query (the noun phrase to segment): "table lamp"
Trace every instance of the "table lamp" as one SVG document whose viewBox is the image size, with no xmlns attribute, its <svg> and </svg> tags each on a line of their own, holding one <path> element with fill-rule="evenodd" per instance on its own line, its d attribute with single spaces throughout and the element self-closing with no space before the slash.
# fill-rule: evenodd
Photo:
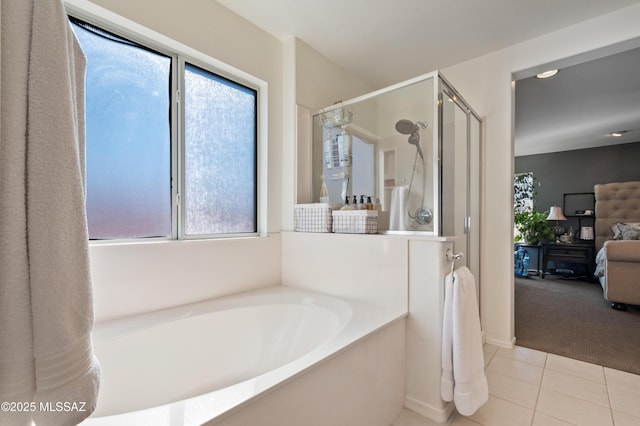
<svg viewBox="0 0 640 426">
<path fill-rule="evenodd" d="M 558 221 L 563 221 L 567 220 L 562 211 L 561 207 L 557 206 L 553 206 L 550 208 L 550 212 L 546 220 L 555 220 L 556 222 L 555 226 L 552 226 L 551 228 L 555 234 L 556 238 L 556 242 L 560 242 L 559 236 L 565 233 L 565 228 L 559 225 Z"/>
</svg>

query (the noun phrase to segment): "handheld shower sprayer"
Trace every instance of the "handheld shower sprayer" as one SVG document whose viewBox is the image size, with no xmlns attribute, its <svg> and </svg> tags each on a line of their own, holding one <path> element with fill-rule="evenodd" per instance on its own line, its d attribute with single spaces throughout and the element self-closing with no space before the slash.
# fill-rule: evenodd
<svg viewBox="0 0 640 426">
<path fill-rule="evenodd" d="M 409 135 L 408 142 L 413 145 L 415 145 L 418 153 L 421 159 L 424 160 L 424 156 L 420 144 L 420 137 L 419 130 L 427 128 L 427 123 L 419 121 L 415 122 L 415 123 L 407 119 L 401 119 L 396 123 L 395 127 L 398 132 L 402 134 Z"/>
<path fill-rule="evenodd" d="M 409 135 L 408 142 L 416 147 L 417 153 L 420 157 L 422 161 L 423 169 L 422 203 L 413 216 L 408 212 L 409 217 L 414 220 L 420 225 L 427 225 L 432 221 L 433 217 L 431 210 L 424 206 L 425 202 L 426 182 L 425 159 L 420 144 L 420 129 L 427 129 L 427 123 L 421 121 L 413 122 L 407 119 L 400 119 L 395 126 L 396 130 L 401 134 L 405 135 Z M 409 186 L 409 192 L 410 194 L 416 167 L 417 156 L 416 156 Z"/>
</svg>

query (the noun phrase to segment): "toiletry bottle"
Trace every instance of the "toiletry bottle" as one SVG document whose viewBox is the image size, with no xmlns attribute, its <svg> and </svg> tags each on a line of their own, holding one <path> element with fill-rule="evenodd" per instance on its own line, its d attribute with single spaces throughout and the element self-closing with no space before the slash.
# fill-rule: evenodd
<svg viewBox="0 0 640 426">
<path fill-rule="evenodd" d="M 352 206 L 355 208 L 357 208 L 357 197 L 355 194 L 353 197 Z"/>
<path fill-rule="evenodd" d="M 321 178 L 322 181 L 320 193 L 320 203 L 327 203 L 329 202 L 329 198 L 324 176 L 323 174 Z"/>
<path fill-rule="evenodd" d="M 358 203 L 357 204 L 357 209 L 360 210 L 364 209 L 364 203 L 363 196 L 361 195 Z"/>
<path fill-rule="evenodd" d="M 373 204 L 371 198 L 371 196 L 367 196 L 366 210 L 373 210 Z"/>
<path fill-rule="evenodd" d="M 341 210 L 355 210 L 355 205 L 350 205 L 349 202 L 349 196 L 345 197 L 345 201 L 344 205 L 339 209 Z"/>
</svg>

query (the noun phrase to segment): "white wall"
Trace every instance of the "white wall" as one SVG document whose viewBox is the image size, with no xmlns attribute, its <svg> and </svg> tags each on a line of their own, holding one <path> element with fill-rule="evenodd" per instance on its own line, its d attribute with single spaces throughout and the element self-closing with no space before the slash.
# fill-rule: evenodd
<svg viewBox="0 0 640 426">
<path fill-rule="evenodd" d="M 102 321 L 158 309 L 190 303 L 270 285 L 279 285 L 281 280 L 281 235 L 271 233 L 269 237 L 226 240 L 142 243 L 110 245 L 94 245 L 89 248 L 94 291 L 94 305 L 96 321 Z"/>
<path fill-rule="evenodd" d="M 407 313 L 409 279 L 407 267 L 409 263 L 409 237 L 393 235 L 365 235 L 318 233 L 282 232 L 283 265 L 282 270 L 282 283 L 287 286 L 314 291 L 378 306 L 388 313 L 389 320 L 393 320 Z"/>
<path fill-rule="evenodd" d="M 293 204 L 311 202 L 311 196 L 311 129 L 310 114 L 337 101 L 349 99 L 371 91 L 371 87 L 355 77 L 298 39 L 292 38 L 283 42 L 283 160 L 280 166 L 283 178 L 282 197 L 282 230 L 290 231 L 294 228 L 293 213 Z"/>
<path fill-rule="evenodd" d="M 409 314 L 406 324 L 406 387 L 405 406 L 410 409 L 426 417 L 444 424 L 453 410 L 453 404 L 444 402 L 441 398 L 440 384 L 442 360 L 442 337 L 444 306 L 444 276 L 450 272 L 451 264 L 446 256 L 447 249 L 454 250 L 455 238 L 414 238 L 409 240 Z M 431 262 L 424 262 L 427 258 Z"/>
<path fill-rule="evenodd" d="M 483 238 L 481 245 L 482 257 L 481 273 L 482 299 L 481 313 L 487 341 L 501 345 L 510 345 L 514 336 L 513 291 L 512 197 L 513 153 L 512 108 L 512 73 L 563 59 L 578 54 L 635 38 L 640 36 L 640 5 L 635 5 L 523 43 L 444 69 L 443 74 L 485 120 L 486 132 L 483 171 L 483 219 L 481 231 Z"/>
<path fill-rule="evenodd" d="M 314 112 L 321 108 L 326 107 L 340 100 L 344 101 L 371 92 L 374 88 L 350 74 L 300 40 L 295 39 L 296 59 L 296 100 L 297 104 L 304 106 Z"/>
</svg>

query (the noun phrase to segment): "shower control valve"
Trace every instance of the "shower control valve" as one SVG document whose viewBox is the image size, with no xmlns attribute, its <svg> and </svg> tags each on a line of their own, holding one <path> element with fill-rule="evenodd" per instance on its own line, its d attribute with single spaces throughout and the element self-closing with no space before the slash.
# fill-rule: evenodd
<svg viewBox="0 0 640 426">
<path fill-rule="evenodd" d="M 415 215 L 415 219 L 417 223 L 421 225 L 425 225 L 430 224 L 433 218 L 433 215 L 431 210 L 427 208 L 421 207 L 416 210 Z"/>
</svg>

